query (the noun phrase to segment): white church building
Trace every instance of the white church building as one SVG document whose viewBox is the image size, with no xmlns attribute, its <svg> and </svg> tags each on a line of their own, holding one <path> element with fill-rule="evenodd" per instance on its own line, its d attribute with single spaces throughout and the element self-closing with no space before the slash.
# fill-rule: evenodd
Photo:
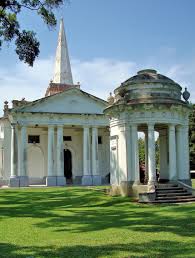
<svg viewBox="0 0 195 258">
<path fill-rule="evenodd" d="M 80 89 L 80 85 L 73 83 L 72 75 L 64 29 L 63 20 L 61 21 L 55 63 L 54 77 L 46 91 L 45 97 L 31 102 L 26 101 L 25 99 L 12 101 L 12 105 L 11 109 L 5 101 L 4 110 L 4 115 L 0 120 L 0 142 L 1 146 L 0 159 L 0 176 L 1 184 L 9 184 L 9 186 L 28 186 L 32 184 L 45 184 L 48 186 L 62 186 L 68 184 L 99 185 L 108 181 L 109 167 L 109 119 L 103 114 L 103 110 L 107 107 L 107 102 Z"/>
<path fill-rule="evenodd" d="M 5 101 L 4 110 L 4 115 L 0 120 L 0 185 L 6 184 L 12 187 L 16 187 L 43 184 L 47 186 L 63 186 L 67 184 L 99 185 L 111 182 L 113 194 L 130 195 L 136 195 L 146 193 L 152 193 L 156 191 L 157 182 L 182 183 L 189 186 L 191 182 L 189 167 L 189 143 L 188 139 L 190 106 L 188 102 L 190 94 L 178 84 L 169 78 L 150 69 L 143 70 L 127 80 L 114 90 L 114 95 L 110 95 L 107 102 L 82 90 L 79 84 L 74 84 L 72 75 L 64 29 L 63 20 L 61 20 L 53 79 L 46 90 L 45 97 L 31 102 L 24 100 L 12 100 L 12 108 Z M 143 182 L 141 181 L 138 140 L 139 132 L 145 134 L 145 177 Z M 159 136 L 160 174 L 157 179 L 157 171 L 155 150 L 156 142 L 155 136 L 157 132 Z M 176 186 L 176 191 L 182 190 Z"/>
</svg>

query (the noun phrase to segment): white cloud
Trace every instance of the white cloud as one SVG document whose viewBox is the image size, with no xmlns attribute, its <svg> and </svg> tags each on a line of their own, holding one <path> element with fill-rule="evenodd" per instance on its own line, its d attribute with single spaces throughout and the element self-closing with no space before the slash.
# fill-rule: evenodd
<svg viewBox="0 0 195 258">
<path fill-rule="evenodd" d="M 194 62 L 190 62 L 186 64 L 174 65 L 167 71 L 167 76 L 168 76 L 180 84 L 183 88 L 186 87 L 187 87 L 188 91 L 190 91 L 191 95 L 190 101 L 195 102 L 195 84 L 194 86 L 195 80 L 195 60 Z"/>
<path fill-rule="evenodd" d="M 4 100 L 8 100 L 11 104 L 11 100 L 16 99 L 21 99 L 24 97 L 28 100 L 34 100 L 43 97 L 48 86 L 49 82 L 53 75 L 53 59 L 52 57 L 48 59 L 42 59 L 37 60 L 33 68 L 29 67 L 21 62 L 17 63 L 14 67 L 9 68 L 3 67 L 5 68 L 0 67 L 0 88 L 1 92 L 0 97 L 0 107 L 1 109 L 0 114 L 2 114 Z M 73 59 L 72 64 L 73 75 L 75 83 L 79 81 L 83 90 L 102 98 L 106 99 L 110 91 L 119 86 L 120 82 L 124 80 L 129 77 L 129 74 L 133 74 L 136 69 L 135 63 L 112 60 L 103 59 L 103 58 L 101 59 L 96 59 L 89 61 L 82 61 Z"/>
<path fill-rule="evenodd" d="M 101 58 L 96 58 L 96 59 L 85 61 L 74 59 L 72 61 L 72 66 L 74 81 L 76 84 L 78 80 L 81 84 L 81 89 L 97 96 L 101 98 L 106 99 L 110 92 L 120 85 L 120 83 L 136 73 L 139 69 L 144 67 L 143 63 L 139 65 L 133 62 L 124 61 Z M 24 97 L 28 100 L 32 100 L 43 97 L 48 86 L 49 82 L 53 75 L 53 59 L 51 56 L 50 58 L 37 60 L 33 68 L 31 68 L 21 62 L 17 63 L 12 67 L 0 67 L 0 107 L 3 111 L 3 102 L 6 100 L 10 101 L 13 99 L 21 99 Z M 159 72 L 164 74 L 175 80 L 183 86 L 187 86 L 191 92 L 191 101 L 195 101 L 195 89 L 193 84 L 195 81 L 195 61 L 187 64 L 178 64 L 167 67 L 160 67 L 158 63 Z M 154 62 L 151 67 L 156 68 Z M 1 110 L 0 114 L 2 114 Z"/>
<path fill-rule="evenodd" d="M 38 60 L 35 64 L 33 68 L 29 67 L 22 63 L 16 63 L 16 65 L 10 68 L 6 67 L 0 67 L 0 92 L 1 90 L 0 99 L 0 105 L 1 111 L 3 108 L 3 104 L 6 99 L 10 102 L 14 99 L 22 99 L 24 96 L 28 100 L 33 100 L 42 97 L 48 85 L 49 79 L 51 78 L 52 64 L 52 59 L 50 58 L 47 60 Z"/>
<path fill-rule="evenodd" d="M 74 78 L 81 82 L 81 88 L 101 98 L 106 99 L 111 91 L 113 91 L 116 87 L 120 85 L 120 83 L 129 77 L 129 76 L 134 74 L 136 70 L 136 63 L 130 62 L 120 61 L 101 58 L 97 59 L 94 59 L 90 61 L 73 60 L 72 65 Z"/>
</svg>

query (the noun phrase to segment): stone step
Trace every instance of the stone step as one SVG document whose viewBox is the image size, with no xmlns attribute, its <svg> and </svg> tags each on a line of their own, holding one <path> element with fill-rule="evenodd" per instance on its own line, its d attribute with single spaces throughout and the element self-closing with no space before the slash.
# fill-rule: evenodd
<svg viewBox="0 0 195 258">
<path fill-rule="evenodd" d="M 184 189 L 170 189 L 165 191 L 163 190 L 156 190 L 157 195 L 158 194 L 171 193 L 180 193 L 184 192 L 183 193 L 188 191 Z"/>
<path fill-rule="evenodd" d="M 190 195 L 191 197 L 191 193 L 187 192 L 181 192 L 174 194 L 176 193 L 172 192 L 170 193 L 159 193 L 161 194 L 157 193 L 156 194 L 157 197 L 161 197 L 165 196 L 163 197 L 169 196 L 173 196 L 177 195 L 178 196 L 183 196 L 181 195 L 185 196 L 183 195 L 188 196 Z"/>
<path fill-rule="evenodd" d="M 178 187 L 178 184 L 159 184 L 155 187 L 158 189 L 161 189 L 173 187 Z"/>
<path fill-rule="evenodd" d="M 188 198 L 184 199 L 178 199 L 164 200 L 157 200 L 151 203 L 157 204 L 168 203 L 178 203 L 191 202 L 195 202 L 195 198 Z"/>
<path fill-rule="evenodd" d="M 156 200 L 170 200 L 185 199 L 190 199 L 188 198 L 192 199 L 191 198 L 194 199 L 195 199 L 195 196 L 189 195 L 185 196 L 187 195 L 183 195 L 179 196 L 170 196 L 156 197 Z"/>
<path fill-rule="evenodd" d="M 178 203 L 191 202 L 195 202 L 195 196 L 194 196 L 184 188 L 180 186 L 177 184 L 160 184 L 156 186 L 156 196 L 155 201 L 150 202 L 150 203 L 157 204 L 163 204 L 168 203 L 166 204 L 173 203 Z M 140 202 L 143 203 L 147 203 L 145 202 Z"/>
<path fill-rule="evenodd" d="M 185 188 L 181 187 L 177 186 L 178 187 L 172 187 L 160 188 L 156 188 L 157 192 L 159 189 L 160 191 L 173 190 L 182 190 Z"/>
</svg>

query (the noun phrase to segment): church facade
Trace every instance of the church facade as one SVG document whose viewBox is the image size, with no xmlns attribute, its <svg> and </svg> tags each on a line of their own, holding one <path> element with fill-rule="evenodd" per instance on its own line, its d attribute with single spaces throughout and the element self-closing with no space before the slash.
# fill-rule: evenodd
<svg viewBox="0 0 195 258">
<path fill-rule="evenodd" d="M 23 99 L 21 101 L 13 100 L 11 109 L 5 101 L 4 110 L 4 115 L 0 120 L 0 137 L 1 151 L 0 158 L 1 184 L 7 184 L 12 187 L 27 186 L 34 184 L 41 184 L 49 186 L 62 186 L 66 184 L 99 185 L 108 181 L 109 167 L 109 119 L 103 114 L 103 110 L 107 107 L 107 102 L 88 93 L 80 89 L 80 85 L 73 82 L 66 39 L 64 29 L 63 20 L 61 20 L 55 63 L 54 76 L 48 87 L 44 98 L 30 102 Z"/>
<path fill-rule="evenodd" d="M 0 120 L 0 185 L 8 185 L 12 187 L 23 187 L 31 185 L 62 186 L 67 184 L 90 185 L 99 185 L 111 183 L 111 193 L 116 194 L 137 196 L 141 194 L 145 199 L 156 196 L 157 188 L 160 183 L 169 183 L 168 188 L 176 185 L 176 192 L 178 183 L 184 187 L 189 187 L 191 183 L 189 164 L 189 122 L 190 106 L 188 101 L 190 94 L 187 89 L 183 90 L 181 86 L 169 78 L 151 69 L 146 69 L 141 71 L 121 84 L 109 97 L 107 102 L 82 90 L 79 84 L 74 84 L 73 81 L 63 21 L 61 21 L 55 62 L 54 77 L 46 90 L 45 97 L 31 102 L 24 100 L 13 100 L 11 109 L 6 101 L 4 107 L 4 115 Z M 145 147 L 145 163 L 140 165 L 138 138 L 140 132 L 144 135 Z M 159 138 L 159 151 L 160 161 L 158 166 L 156 163 L 156 137 L 157 133 Z M 143 165 L 145 172 L 141 171 Z"/>
</svg>

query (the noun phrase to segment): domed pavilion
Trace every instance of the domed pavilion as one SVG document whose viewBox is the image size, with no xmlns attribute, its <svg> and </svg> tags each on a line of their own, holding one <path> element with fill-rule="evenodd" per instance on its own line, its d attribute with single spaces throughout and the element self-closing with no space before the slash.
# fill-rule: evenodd
<svg viewBox="0 0 195 258">
<path fill-rule="evenodd" d="M 190 106 L 188 102 L 189 94 L 185 88 L 182 101 L 182 87 L 176 82 L 152 69 L 147 69 L 138 72 L 135 76 L 131 77 L 114 90 L 114 96 L 110 95 L 109 100 L 109 105 L 104 112 L 110 119 L 110 165 L 112 193 L 124 195 L 136 195 L 142 193 L 155 191 L 155 187 L 157 182 L 167 182 L 171 183 L 180 182 L 190 185 L 191 183 L 189 167 L 189 142 L 188 142 Z M 139 156 L 138 133 L 142 132 L 145 136 L 145 147 L 144 180 L 140 181 L 142 176 L 139 161 Z M 159 135 L 159 142 L 160 164 L 159 173 L 157 173 L 156 158 L 156 140 Z"/>
</svg>

